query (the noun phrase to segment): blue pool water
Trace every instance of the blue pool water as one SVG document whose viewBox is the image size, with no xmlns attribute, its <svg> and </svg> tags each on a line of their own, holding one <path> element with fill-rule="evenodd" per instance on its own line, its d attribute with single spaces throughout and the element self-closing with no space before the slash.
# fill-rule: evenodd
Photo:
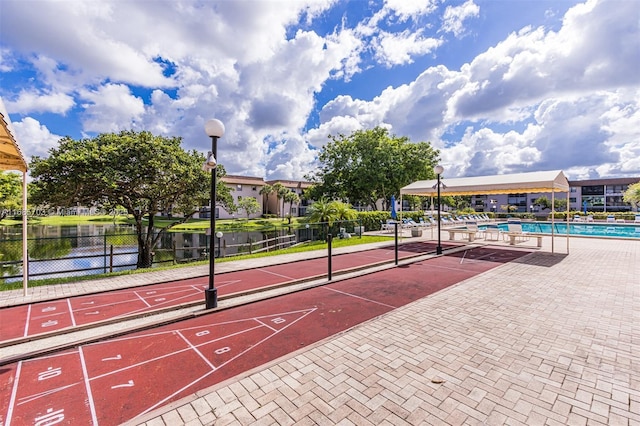
<svg viewBox="0 0 640 426">
<path fill-rule="evenodd" d="M 569 228 L 569 235 L 574 236 L 599 237 L 630 238 L 640 239 L 640 224 L 617 224 L 595 223 L 570 223 Z M 551 222 L 522 222 L 522 228 L 524 232 L 547 234 L 551 234 L 552 228 Z M 566 235 L 566 222 L 555 222 L 553 231 L 557 234 Z M 501 230 L 507 231 L 507 223 L 497 224 Z M 485 226 L 479 226 L 481 230 Z"/>
</svg>

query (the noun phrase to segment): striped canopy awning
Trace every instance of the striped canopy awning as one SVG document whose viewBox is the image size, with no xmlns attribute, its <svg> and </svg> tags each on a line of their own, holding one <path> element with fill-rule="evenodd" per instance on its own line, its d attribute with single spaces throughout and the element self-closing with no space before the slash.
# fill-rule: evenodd
<svg viewBox="0 0 640 426">
<path fill-rule="evenodd" d="M 0 97 L 0 170 L 15 170 L 23 172 L 27 171 L 28 167 L 15 138 L 15 133 L 12 128 L 11 122 L 2 99 Z"/>
</svg>

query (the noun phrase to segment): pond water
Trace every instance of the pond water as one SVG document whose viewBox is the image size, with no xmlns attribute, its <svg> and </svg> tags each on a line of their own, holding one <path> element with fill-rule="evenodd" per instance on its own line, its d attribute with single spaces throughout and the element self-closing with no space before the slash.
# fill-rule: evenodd
<svg viewBox="0 0 640 426">
<path fill-rule="evenodd" d="M 135 269 L 138 255 L 137 240 L 134 228 L 128 225 L 116 225 L 108 223 L 99 223 L 68 226 L 54 226 L 32 225 L 28 226 L 29 273 L 31 278 L 45 278 L 94 274 L 127 269 Z M 155 248 L 154 265 L 175 263 L 206 259 L 209 251 L 210 237 L 203 232 L 168 232 L 163 235 Z M 18 281 L 22 279 L 22 226 L 0 226 L 0 281 Z M 220 239 L 216 238 L 215 256 L 222 254 L 226 256 L 248 251 L 249 243 L 275 237 L 275 233 L 282 234 L 296 232 L 296 241 L 309 240 L 314 231 L 306 229 L 299 231 L 283 231 L 255 232 L 235 231 L 225 232 Z"/>
</svg>

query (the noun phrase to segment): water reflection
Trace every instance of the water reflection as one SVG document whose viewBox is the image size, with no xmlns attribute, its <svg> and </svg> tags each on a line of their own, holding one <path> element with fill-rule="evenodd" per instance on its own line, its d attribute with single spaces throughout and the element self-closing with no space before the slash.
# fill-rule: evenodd
<svg viewBox="0 0 640 426">
<path fill-rule="evenodd" d="M 28 225 L 29 278 L 67 277 L 102 273 L 136 268 L 137 256 L 137 239 L 132 226 L 101 223 L 66 226 Z M 214 256 L 223 257 L 263 250 L 274 250 L 280 247 L 275 240 L 265 244 L 264 240 L 294 234 L 293 242 L 313 239 L 314 229 L 306 229 L 296 230 L 273 230 L 262 232 L 226 231 L 221 238 L 215 238 Z M 204 232 L 168 232 L 162 235 L 154 251 L 154 266 L 162 264 L 187 262 L 207 259 L 210 252 L 210 236 Z M 16 226 L 0 226 L 0 281 L 18 281 L 22 279 L 22 236 L 21 225 Z"/>
</svg>

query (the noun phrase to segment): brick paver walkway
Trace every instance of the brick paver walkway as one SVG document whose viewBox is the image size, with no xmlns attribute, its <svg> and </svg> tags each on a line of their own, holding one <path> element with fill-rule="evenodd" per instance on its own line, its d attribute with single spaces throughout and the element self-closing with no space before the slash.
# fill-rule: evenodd
<svg viewBox="0 0 640 426">
<path fill-rule="evenodd" d="M 640 425 L 640 242 L 572 239 L 570 255 L 550 254 L 546 245 L 541 251 L 468 280 L 263 367 L 162 409 L 142 420 L 147 426 L 164 425 L 327 424 L 354 425 L 508 425 Z M 564 250 L 564 239 L 556 241 L 556 249 Z"/>
</svg>

